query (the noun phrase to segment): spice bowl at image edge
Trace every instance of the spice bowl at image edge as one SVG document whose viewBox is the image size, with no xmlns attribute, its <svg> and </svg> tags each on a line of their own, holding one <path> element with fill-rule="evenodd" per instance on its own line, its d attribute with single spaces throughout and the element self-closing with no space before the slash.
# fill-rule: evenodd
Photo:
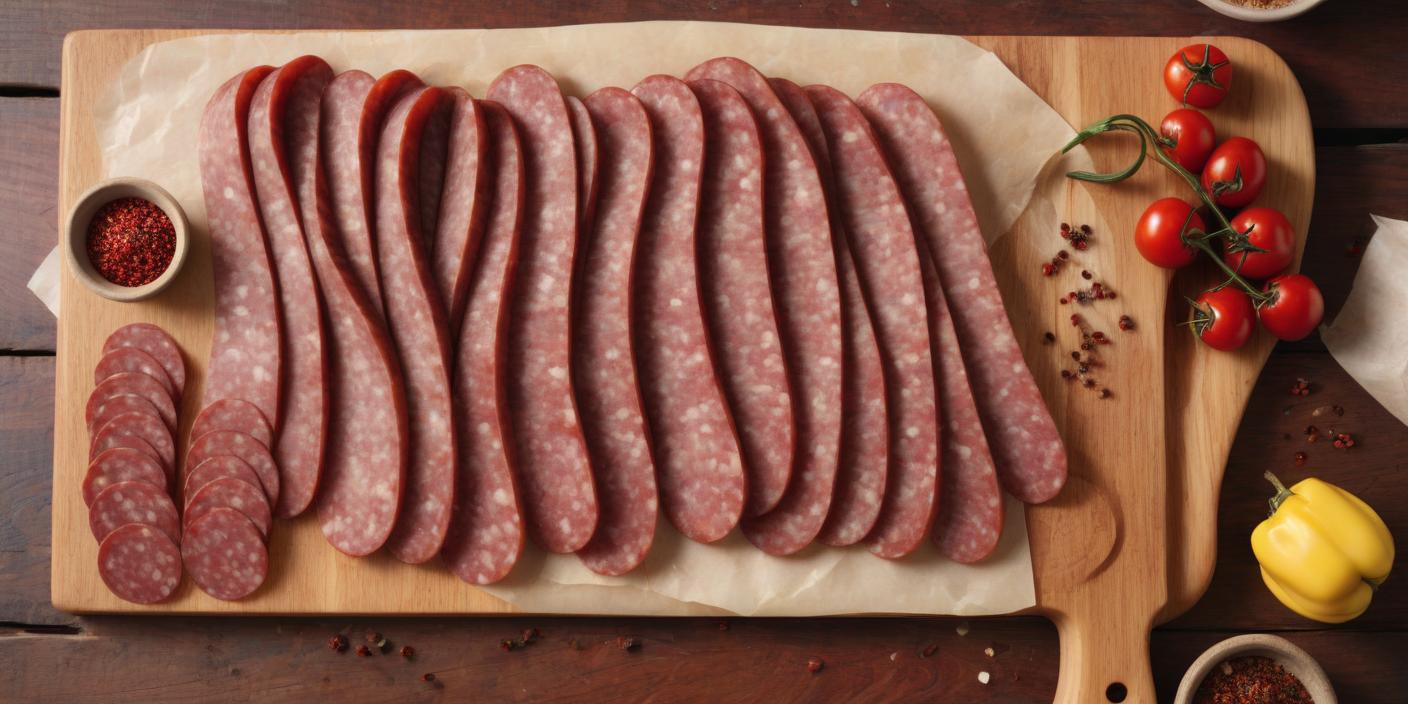
<svg viewBox="0 0 1408 704">
<path fill-rule="evenodd" d="M 88 288 L 104 298 L 117 301 L 136 301 L 152 297 L 166 288 L 178 275 L 186 260 L 190 244 L 189 224 L 184 211 L 174 197 L 155 183 L 138 178 L 116 178 L 96 184 L 82 194 L 69 213 L 61 242 L 69 271 Z M 108 206 L 120 202 L 126 213 L 119 211 L 115 216 L 138 215 L 149 209 L 142 204 L 148 203 L 158 209 L 165 219 L 155 218 L 164 226 L 169 219 L 169 231 L 161 234 L 172 239 L 170 258 L 164 267 L 152 268 L 153 264 L 137 257 L 138 252 L 122 251 L 120 255 L 134 258 L 129 264 L 135 269 L 135 278 L 145 282 L 138 285 L 125 285 L 109 278 L 122 278 L 109 270 L 106 276 L 90 255 L 89 243 L 90 231 L 96 217 Z M 113 260 L 105 259 L 102 268 L 114 269 Z M 147 269 L 151 272 L 155 277 L 141 276 Z M 125 270 L 119 257 L 116 266 Z"/>
<path fill-rule="evenodd" d="M 1225 639 L 1208 648 L 1191 665 L 1180 682 L 1174 701 L 1175 704 L 1197 704 L 1200 685 L 1215 672 L 1222 663 L 1239 658 L 1250 657 L 1268 658 L 1298 680 L 1315 704 L 1337 704 L 1337 699 L 1328 677 L 1316 661 L 1307 653 L 1284 638 L 1267 634 L 1248 634 Z"/>
</svg>

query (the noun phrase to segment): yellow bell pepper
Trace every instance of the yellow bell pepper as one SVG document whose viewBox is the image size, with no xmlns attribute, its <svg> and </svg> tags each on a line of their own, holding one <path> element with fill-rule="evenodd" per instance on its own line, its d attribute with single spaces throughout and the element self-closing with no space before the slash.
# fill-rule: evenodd
<svg viewBox="0 0 1408 704">
<path fill-rule="evenodd" d="M 1357 497 L 1333 485 L 1311 477 L 1287 489 L 1271 472 L 1265 474 L 1278 491 L 1270 501 L 1271 515 L 1254 529 L 1250 540 L 1266 586 L 1284 605 L 1305 617 L 1326 623 L 1341 623 L 1360 616 L 1368 607 L 1374 590 L 1387 578 L 1394 559 L 1394 541 L 1387 527 L 1374 510 Z"/>
</svg>

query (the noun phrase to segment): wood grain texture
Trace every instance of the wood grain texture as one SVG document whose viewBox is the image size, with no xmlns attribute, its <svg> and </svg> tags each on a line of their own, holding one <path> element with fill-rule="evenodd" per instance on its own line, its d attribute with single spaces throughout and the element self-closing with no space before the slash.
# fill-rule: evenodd
<svg viewBox="0 0 1408 704">
<path fill-rule="evenodd" d="M 0 102 L 0 175 L 0 205 L 5 216 L 0 231 L 6 232 L 4 256 L 0 256 L 0 350 L 55 350 L 55 328 L 53 316 L 25 286 L 31 275 L 57 241 L 57 135 L 58 101 L 50 98 L 2 98 Z"/>
<path fill-rule="evenodd" d="M 1334 0 L 1301 17 L 1280 23 L 1254 24 L 1227 19 L 1191 0 L 1088 0 L 1055 4 L 1045 0 L 952 0 L 924 3 L 872 0 L 813 2 L 718 0 L 706 3 L 683 0 L 606 0 L 587 4 L 547 0 L 509 3 L 427 0 L 408 12 L 402 4 L 336 0 L 270 3 L 257 0 L 198 0 L 182 4 L 180 13 L 162 0 L 88 2 L 84 0 L 23 0 L 0 5 L 0 83 L 59 87 L 59 46 L 65 33 L 80 29 L 120 27 L 339 28 L 432 28 L 537 26 L 642 20 L 689 19 L 783 25 L 960 34 L 1061 35 L 1239 35 L 1269 44 L 1284 56 L 1311 95 L 1311 112 L 1317 127 L 1408 127 L 1408 97 L 1386 66 L 1401 62 L 1402 42 L 1390 28 L 1408 26 L 1408 3 Z"/>
</svg>

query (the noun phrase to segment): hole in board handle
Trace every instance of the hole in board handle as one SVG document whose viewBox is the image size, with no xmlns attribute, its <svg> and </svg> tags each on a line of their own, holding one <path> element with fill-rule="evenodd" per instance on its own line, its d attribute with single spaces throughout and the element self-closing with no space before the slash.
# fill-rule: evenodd
<svg viewBox="0 0 1408 704">
<path fill-rule="evenodd" d="M 1113 682 L 1107 686 L 1105 693 L 1106 701 L 1117 703 L 1124 702 L 1128 693 L 1126 686 L 1120 682 Z"/>
</svg>

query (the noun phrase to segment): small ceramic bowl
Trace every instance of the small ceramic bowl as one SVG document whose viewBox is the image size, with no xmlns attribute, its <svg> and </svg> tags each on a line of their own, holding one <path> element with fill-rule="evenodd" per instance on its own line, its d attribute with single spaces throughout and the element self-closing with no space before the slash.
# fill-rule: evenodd
<svg viewBox="0 0 1408 704">
<path fill-rule="evenodd" d="M 1193 662 L 1180 682 L 1175 698 L 1175 704 L 1191 704 L 1198 688 L 1206 677 L 1212 673 L 1216 667 L 1226 660 L 1246 656 L 1260 656 L 1270 658 L 1296 677 L 1304 686 L 1316 704 L 1337 704 L 1337 699 L 1327 676 L 1315 660 L 1303 650 L 1281 637 L 1264 634 L 1249 634 L 1226 639 L 1212 646 Z"/>
<path fill-rule="evenodd" d="M 115 301 L 135 301 L 152 297 L 166 288 L 177 276 L 185 263 L 189 249 L 189 223 L 181 206 L 168 192 L 153 182 L 136 178 L 117 178 L 96 184 L 79 197 L 68 218 L 63 243 L 70 271 L 87 287 L 99 295 Z M 166 269 L 158 278 L 142 286 L 125 286 L 108 281 L 94 268 L 88 256 L 86 245 L 89 225 L 95 213 L 105 205 L 116 199 L 135 197 L 150 201 L 162 210 L 171 220 L 175 234 L 175 246 L 172 260 Z"/>
<path fill-rule="evenodd" d="M 1325 0 L 1294 0 L 1283 7 L 1272 9 L 1265 9 L 1244 5 L 1237 4 L 1228 0 L 1198 0 L 1203 4 L 1221 14 L 1240 20 L 1252 22 L 1270 22 L 1288 19 L 1299 15 L 1322 3 Z"/>
</svg>

